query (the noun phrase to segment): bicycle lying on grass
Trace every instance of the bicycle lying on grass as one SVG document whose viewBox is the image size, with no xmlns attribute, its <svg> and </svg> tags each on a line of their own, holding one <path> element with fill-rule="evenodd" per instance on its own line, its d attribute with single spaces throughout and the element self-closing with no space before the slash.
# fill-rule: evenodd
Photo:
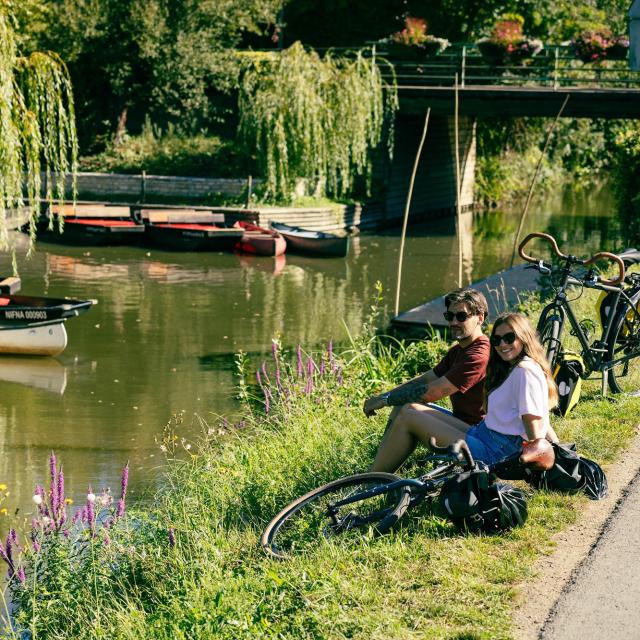
<svg viewBox="0 0 640 640">
<path fill-rule="evenodd" d="M 637 392 L 640 387 L 640 368 L 636 359 L 640 356 L 640 273 L 626 273 L 625 264 L 622 257 L 606 252 L 600 252 L 585 260 L 561 253 L 554 238 L 546 233 L 531 233 L 519 244 L 519 253 L 522 258 L 543 274 L 551 276 L 555 291 L 555 298 L 542 310 L 537 329 L 552 369 L 562 358 L 565 352 L 562 342 L 562 335 L 567 319 L 571 328 L 571 334 L 579 340 L 585 371 L 581 377 L 585 379 L 597 371 L 602 377 L 602 394 L 606 396 L 607 386 L 615 393 L 628 392 Z M 580 296 L 584 288 L 603 291 L 600 302 L 600 319 L 602 326 L 600 337 L 591 342 L 591 332 L 595 330 L 595 323 L 588 319 L 579 321 L 571 306 L 572 302 Z M 560 262 L 558 267 L 530 256 L 523 250 L 534 238 L 539 238 L 550 244 L 553 252 Z M 618 276 L 610 280 L 602 279 L 593 266 L 598 260 L 607 260 L 617 264 L 619 271 Z M 580 287 L 580 293 L 573 299 L 568 298 L 569 287 Z M 628 254 L 628 262 L 638 262 L 638 252 Z"/>
<path fill-rule="evenodd" d="M 431 447 L 437 452 L 421 462 L 434 467 L 419 478 L 401 478 L 393 473 L 371 472 L 345 477 L 316 488 L 291 503 L 277 514 L 268 525 L 261 538 L 262 547 L 271 557 L 282 558 L 313 548 L 321 537 L 327 539 L 348 534 L 364 535 L 371 530 L 377 534 L 385 534 L 409 510 L 413 509 L 425 500 L 437 498 L 445 516 L 459 526 L 469 530 L 490 533 L 499 532 L 524 523 L 527 517 L 527 505 L 523 492 L 509 484 L 497 482 L 487 465 L 475 462 L 466 442 L 461 440 L 447 448 L 438 448 L 432 439 Z M 545 461 L 547 468 L 554 462 Z"/>
</svg>

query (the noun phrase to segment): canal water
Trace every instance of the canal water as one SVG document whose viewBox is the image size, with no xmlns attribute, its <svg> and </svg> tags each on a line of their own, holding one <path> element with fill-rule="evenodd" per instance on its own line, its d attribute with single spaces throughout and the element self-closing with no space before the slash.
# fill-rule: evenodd
<svg viewBox="0 0 640 640">
<path fill-rule="evenodd" d="M 221 415 L 234 411 L 233 354 L 241 349 L 253 355 L 268 351 L 272 336 L 279 335 L 284 346 L 314 347 L 332 339 L 337 343 L 345 339 L 347 330 L 357 333 L 368 314 L 378 280 L 385 286 L 385 318 L 393 307 L 400 233 L 396 230 L 379 234 L 355 236 L 347 259 L 314 259 L 287 255 L 277 259 L 221 254 L 168 253 L 138 248 L 82 248 L 40 243 L 34 256 L 27 260 L 24 241 L 18 255 L 23 294 L 98 300 L 88 313 L 68 321 L 69 347 L 57 358 L 0 357 L 0 482 L 9 486 L 10 496 L 3 506 L 26 515 L 31 511 L 34 485 L 45 481 L 48 455 L 53 450 L 63 465 L 68 492 L 78 503 L 91 483 L 94 490 L 109 486 L 117 489 L 122 466 L 130 460 L 131 493 L 139 496 L 156 482 L 164 461 L 157 442 L 173 416 L 180 416 L 182 436 L 191 437 L 202 431 L 202 420 L 214 426 Z M 557 238 L 562 249 L 580 254 L 616 249 L 619 235 L 607 192 L 580 197 L 560 195 L 532 207 L 524 231 L 547 231 Z M 409 227 L 402 281 L 401 309 L 409 309 L 453 287 L 458 274 L 457 243 L 451 219 Z M 519 211 L 492 211 L 467 215 L 463 227 L 468 230 L 463 247 L 465 279 L 470 282 L 509 266 Z M 10 275 L 10 258 L 3 258 L 0 268 Z"/>
</svg>

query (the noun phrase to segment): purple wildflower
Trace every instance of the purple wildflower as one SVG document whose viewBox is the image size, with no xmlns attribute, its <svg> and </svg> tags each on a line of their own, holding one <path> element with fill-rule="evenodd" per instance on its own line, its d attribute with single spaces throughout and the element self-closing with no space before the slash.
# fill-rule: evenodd
<svg viewBox="0 0 640 640">
<path fill-rule="evenodd" d="M 321 376 L 324 375 L 325 371 L 325 362 L 324 358 L 323 358 L 320 364 L 320 370 L 319 372 Z"/>
<path fill-rule="evenodd" d="M 121 479 L 121 498 L 124 502 L 126 496 L 128 484 L 129 476 L 129 464 L 128 461 L 123 469 Z"/>
<path fill-rule="evenodd" d="M 170 527 L 168 531 L 169 546 L 173 549 L 176 545 L 176 540 L 175 531 L 173 527 Z"/>
<path fill-rule="evenodd" d="M 63 529 L 62 531 L 63 535 L 65 538 L 69 538 L 70 534 L 70 533 L 68 529 Z"/>
<path fill-rule="evenodd" d="M 85 508 L 86 520 L 87 523 L 93 532 L 95 521 L 95 514 L 93 502 L 87 499 L 87 503 Z"/>
<path fill-rule="evenodd" d="M 23 584 L 26 582 L 26 578 L 24 568 L 20 566 L 17 572 L 17 577 L 20 583 Z"/>
<path fill-rule="evenodd" d="M 269 384 L 269 379 L 266 368 L 266 364 L 263 360 L 261 367 L 262 374 L 264 381 L 265 385 Z"/>
<path fill-rule="evenodd" d="M 60 501 L 58 489 L 57 464 L 55 455 L 52 451 L 49 461 L 50 471 L 50 502 L 52 514 L 52 518 L 56 519 L 60 506 Z"/>
<path fill-rule="evenodd" d="M 297 375 L 300 379 L 304 374 L 304 370 L 302 356 L 301 346 L 299 345 L 298 345 L 296 350 L 297 356 Z"/>
<path fill-rule="evenodd" d="M 77 510 L 74 514 L 72 518 L 72 525 L 76 525 L 81 518 L 82 516 L 82 510 Z"/>
<path fill-rule="evenodd" d="M 110 539 L 109 535 L 105 532 L 104 537 L 104 542 L 105 546 L 111 545 L 110 544 Z"/>
<path fill-rule="evenodd" d="M 57 478 L 57 492 L 59 509 L 57 514 L 54 509 L 54 519 L 57 515 L 59 516 L 64 513 L 65 488 L 64 487 L 64 476 L 62 466 L 60 467 Z"/>
<path fill-rule="evenodd" d="M 35 553 L 39 553 L 40 549 L 40 545 L 38 541 L 37 540 L 33 540 L 32 542 L 32 546 Z"/>
<path fill-rule="evenodd" d="M 118 519 L 124 516 L 125 510 L 125 502 L 124 498 L 120 498 L 118 502 L 117 507 L 117 511 L 116 515 Z"/>
</svg>

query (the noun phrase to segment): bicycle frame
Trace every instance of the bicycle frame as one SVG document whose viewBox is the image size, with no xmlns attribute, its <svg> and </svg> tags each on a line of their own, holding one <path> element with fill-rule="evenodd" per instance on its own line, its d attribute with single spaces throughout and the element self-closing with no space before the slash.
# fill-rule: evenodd
<svg viewBox="0 0 640 640">
<path fill-rule="evenodd" d="M 591 283 L 579 280 L 572 276 L 570 268 L 566 267 L 562 269 L 562 282 L 553 301 L 543 310 L 547 315 L 552 308 L 559 312 L 560 334 L 567 318 L 571 326 L 573 335 L 577 337 L 583 349 L 582 354 L 584 362 L 589 373 L 596 371 L 604 372 L 616 365 L 621 364 L 638 356 L 637 353 L 628 354 L 611 361 L 605 360 L 607 345 L 614 322 L 618 315 L 618 305 L 621 298 L 627 303 L 626 313 L 632 311 L 636 320 L 640 320 L 640 315 L 631 299 L 621 287 L 605 285 L 597 282 Z M 570 302 L 567 297 L 566 288 L 572 285 L 615 293 L 610 310 L 604 323 L 600 338 L 591 345 L 588 338 L 570 306 Z"/>
<path fill-rule="evenodd" d="M 443 465 L 415 479 L 407 478 L 402 478 L 390 483 L 374 487 L 354 494 L 330 505 L 330 511 L 337 510 L 344 506 L 390 492 L 398 488 L 409 487 L 416 492 L 412 492 L 411 505 L 414 506 L 417 502 L 422 500 L 426 495 L 438 489 L 448 479 L 450 474 L 460 466 L 458 462 L 449 462 L 449 464 Z M 450 456 L 433 456 L 428 459 L 429 461 L 440 460 L 450 460 Z"/>
</svg>

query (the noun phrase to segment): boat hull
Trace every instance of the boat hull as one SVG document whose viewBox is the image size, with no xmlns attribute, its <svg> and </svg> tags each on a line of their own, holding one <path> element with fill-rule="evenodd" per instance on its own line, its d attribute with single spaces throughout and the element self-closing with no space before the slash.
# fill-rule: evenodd
<svg viewBox="0 0 640 640">
<path fill-rule="evenodd" d="M 243 231 L 239 229 L 233 229 L 219 228 L 212 225 L 192 224 L 170 224 L 149 224 L 146 228 L 145 235 L 147 244 L 168 250 L 183 251 L 233 251 L 236 244 L 242 239 Z"/>
<path fill-rule="evenodd" d="M 67 345 L 67 333 L 63 321 L 55 323 L 22 327 L 0 327 L 0 353 L 8 354 L 54 356 L 63 352 Z"/>
<path fill-rule="evenodd" d="M 287 251 L 304 255 L 323 257 L 344 257 L 347 255 L 350 241 L 349 236 L 340 236 L 323 232 L 317 232 L 289 226 L 281 223 L 271 222 L 271 228 L 279 232 L 285 239 L 287 244 Z"/>
<path fill-rule="evenodd" d="M 244 253 L 252 255 L 275 257 L 284 254 L 287 246 L 286 240 L 279 232 L 268 229 L 243 221 L 239 221 L 235 224 L 244 231 L 243 235 L 241 239 L 235 246 L 235 250 Z"/>
<path fill-rule="evenodd" d="M 82 246 L 103 246 L 133 244 L 141 241 L 145 230 L 144 225 L 128 220 L 89 218 L 84 219 L 66 218 L 62 233 L 56 229 L 50 230 L 47 224 L 38 225 L 38 237 L 45 241 Z"/>
</svg>

